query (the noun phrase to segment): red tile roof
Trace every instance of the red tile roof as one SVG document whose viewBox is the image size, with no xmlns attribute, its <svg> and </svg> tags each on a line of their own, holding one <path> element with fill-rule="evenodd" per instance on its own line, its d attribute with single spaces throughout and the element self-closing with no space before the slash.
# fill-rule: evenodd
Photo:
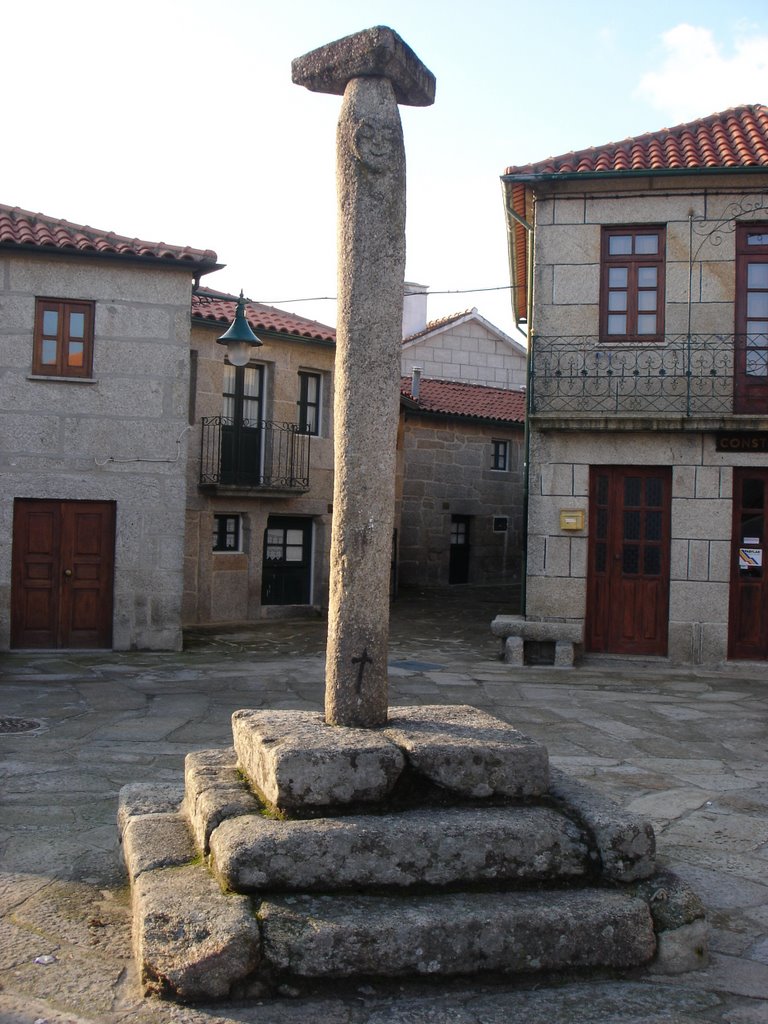
<svg viewBox="0 0 768 1024">
<path fill-rule="evenodd" d="M 429 333 L 435 329 L 449 325 L 467 316 L 477 313 L 477 307 L 472 307 L 428 322 L 423 329 L 412 334 L 403 339 L 403 343 L 408 342 L 416 338 Z"/>
<path fill-rule="evenodd" d="M 768 169 L 768 106 L 756 104 L 741 106 L 691 122 L 617 142 L 573 152 L 526 165 L 509 167 L 504 174 L 514 179 L 544 176 L 605 174 L 612 175 L 623 172 L 665 172 L 712 169 Z"/>
<path fill-rule="evenodd" d="M 249 324 L 256 333 L 260 331 L 275 332 L 313 340 L 335 342 L 336 332 L 334 328 L 306 318 L 257 302 L 249 302 L 246 307 L 246 314 Z M 235 315 L 237 296 L 223 296 L 219 293 L 201 287 L 192 296 L 192 318 L 226 326 L 231 323 Z"/>
<path fill-rule="evenodd" d="M 501 421 L 522 424 L 525 420 L 525 391 L 515 391 L 476 384 L 421 377 L 418 400 L 412 397 L 412 378 L 408 376 L 401 379 L 401 395 L 409 405 L 421 411 L 477 419 Z"/>
<path fill-rule="evenodd" d="M 117 257 L 134 260 L 189 264 L 204 272 L 216 269 L 218 256 L 212 251 L 145 241 L 100 230 L 44 215 L 0 204 L 0 247 L 44 251 L 54 251 L 79 255 Z"/>
</svg>

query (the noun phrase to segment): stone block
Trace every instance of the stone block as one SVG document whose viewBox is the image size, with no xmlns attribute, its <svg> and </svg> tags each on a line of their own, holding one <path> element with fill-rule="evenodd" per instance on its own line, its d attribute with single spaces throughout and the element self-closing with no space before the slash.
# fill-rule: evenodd
<svg viewBox="0 0 768 1024">
<path fill-rule="evenodd" d="M 233 736 L 239 764 L 258 793 L 271 805 L 290 812 L 363 802 L 381 801 L 389 794 L 400 776 L 405 763 L 403 753 L 379 730 L 327 726 L 321 713 L 298 711 L 275 711 L 241 710 L 233 714 Z"/>
<path fill-rule="evenodd" d="M 723 663 L 727 659 L 728 637 L 728 622 L 703 622 L 701 632 L 701 664 L 711 666 Z"/>
<path fill-rule="evenodd" d="M 572 619 L 583 612 L 586 604 L 587 579 L 567 578 L 563 576 L 528 576 L 527 605 L 529 616 L 544 619 Z"/>
<path fill-rule="evenodd" d="M 702 902 L 688 884 L 672 872 L 665 870 L 635 887 L 635 893 L 648 902 L 657 936 L 658 952 L 650 971 L 659 974 L 679 974 L 705 966 L 708 958 L 708 927 Z"/>
<path fill-rule="evenodd" d="M 664 931 L 657 935 L 657 957 L 650 967 L 651 974 L 676 975 L 705 967 L 708 961 L 708 926 L 706 921 L 698 920 L 672 930 Z"/>
<path fill-rule="evenodd" d="M 392 708 L 385 733 L 404 753 L 411 769 L 442 787 L 464 796 L 485 798 L 492 796 L 531 797 L 544 793 L 548 785 L 548 753 L 543 746 L 505 722 L 470 706 L 434 706 Z"/>
<path fill-rule="evenodd" d="M 557 305 L 579 305 L 583 302 L 584 297 L 599 294 L 600 280 L 600 266 L 594 262 L 580 265 L 555 266 L 553 280 L 553 302 Z"/>
<path fill-rule="evenodd" d="M 239 892 L 259 890 L 309 892 L 426 886 L 443 887 L 495 882 L 505 884 L 565 881 L 584 877 L 591 863 L 585 835 L 569 819 L 545 807 L 458 807 L 413 810 L 391 815 L 360 815 L 297 821 L 274 820 L 259 816 L 239 817 L 222 823 L 211 835 L 211 851 L 214 869 L 226 887 Z"/>
<path fill-rule="evenodd" d="M 732 524 L 732 507 L 730 501 L 723 499 L 706 499 L 698 498 L 694 500 L 672 500 L 672 536 L 693 539 L 712 539 L 729 540 Z"/>
<path fill-rule="evenodd" d="M 248 897 L 222 893 L 220 886 L 201 865 L 143 872 L 135 882 L 133 898 L 134 937 L 135 953 L 144 992 L 182 1001 L 197 1001 L 227 997 L 235 985 L 254 971 L 260 962 L 261 949 L 258 923 Z"/>
<path fill-rule="evenodd" d="M 598 224 L 571 223 L 570 225 L 561 225 L 543 226 L 537 232 L 537 263 L 544 265 L 550 264 L 558 269 L 568 265 L 584 266 L 593 265 L 599 271 L 600 251 L 600 228 Z M 594 277 L 594 302 L 598 300 L 599 277 Z M 586 293 L 582 293 L 580 302 L 584 303 Z"/>
<path fill-rule="evenodd" d="M 188 754 L 185 761 L 185 804 L 195 838 L 201 852 L 208 853 L 210 834 L 226 818 L 260 813 L 261 805 L 238 772 L 235 751 L 231 748 L 220 750 L 207 750 Z"/>
<path fill-rule="evenodd" d="M 522 616 L 513 616 L 499 615 L 491 622 L 491 631 L 493 635 L 502 637 L 519 636 L 527 640 L 565 642 L 573 644 L 579 644 L 583 642 L 583 621 L 558 622 L 530 620 Z"/>
<path fill-rule="evenodd" d="M 355 976 L 458 975 L 492 971 L 508 974 L 591 967 L 627 968 L 649 962 L 657 947 L 647 903 L 619 892 L 582 890 L 571 892 L 452 894 L 418 898 L 336 897 L 293 897 L 263 901 L 260 908 L 265 961 L 279 974 L 297 977 L 350 977 Z"/>
<path fill-rule="evenodd" d="M 503 659 L 506 664 L 516 667 L 523 667 L 524 663 L 524 654 L 525 642 L 521 637 L 513 636 L 508 636 L 504 641 L 504 652 Z"/>
<path fill-rule="evenodd" d="M 550 796 L 561 803 L 593 837 L 601 860 L 601 877 L 608 881 L 629 882 L 645 879 L 655 874 L 655 835 L 650 822 L 624 811 L 615 803 L 584 784 L 566 775 L 558 769 L 551 768 Z"/>
<path fill-rule="evenodd" d="M 124 859 L 132 883 L 143 871 L 186 864 L 195 858 L 197 850 L 189 828 L 188 820 L 181 814 L 159 813 L 140 815 L 129 819 L 122 836 Z"/>
<path fill-rule="evenodd" d="M 572 668 L 574 664 L 574 646 L 572 642 L 559 640 L 555 642 L 555 648 L 554 663 L 555 667 L 568 668 Z"/>
<path fill-rule="evenodd" d="M 184 786 L 180 783 L 132 783 L 122 787 L 119 792 L 117 822 L 120 835 L 122 835 L 130 819 L 135 816 L 140 815 L 163 813 L 169 814 L 180 812 L 184 799 Z"/>
<path fill-rule="evenodd" d="M 343 95 L 347 85 L 352 79 L 362 77 L 387 78 L 392 84 L 398 104 L 429 106 L 434 102 L 436 85 L 434 76 L 422 63 L 416 55 L 393 30 L 384 26 L 376 26 L 332 42 L 292 61 L 292 81 L 312 91 Z"/>
<path fill-rule="evenodd" d="M 673 581 L 670 587 L 670 621 L 683 622 L 726 622 L 729 597 L 729 582 Z"/>
</svg>

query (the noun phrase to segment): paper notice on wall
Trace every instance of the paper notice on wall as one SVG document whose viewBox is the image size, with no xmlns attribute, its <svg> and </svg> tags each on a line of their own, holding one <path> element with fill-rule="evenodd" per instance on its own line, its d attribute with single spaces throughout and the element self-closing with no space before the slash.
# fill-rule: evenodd
<svg viewBox="0 0 768 1024">
<path fill-rule="evenodd" d="M 739 569 L 744 570 L 762 567 L 762 548 L 754 547 L 743 547 L 739 549 Z"/>
</svg>

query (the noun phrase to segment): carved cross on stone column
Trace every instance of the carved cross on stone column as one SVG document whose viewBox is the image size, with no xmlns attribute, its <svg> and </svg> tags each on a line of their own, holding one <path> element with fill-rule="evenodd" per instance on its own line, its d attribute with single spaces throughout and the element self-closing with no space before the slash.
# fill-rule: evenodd
<svg viewBox="0 0 768 1024">
<path fill-rule="evenodd" d="M 399 407 L 400 355 L 405 253 L 405 158 L 398 103 L 426 106 L 434 101 L 435 79 L 401 38 L 388 27 L 375 27 L 331 43 L 292 62 L 292 81 L 311 90 L 344 96 L 337 129 L 338 267 L 338 309 L 334 412 L 335 472 L 326 681 L 326 721 L 333 725 L 374 727 L 386 724 L 388 703 L 387 664 L 390 572 L 393 543 L 396 441 Z"/>
</svg>

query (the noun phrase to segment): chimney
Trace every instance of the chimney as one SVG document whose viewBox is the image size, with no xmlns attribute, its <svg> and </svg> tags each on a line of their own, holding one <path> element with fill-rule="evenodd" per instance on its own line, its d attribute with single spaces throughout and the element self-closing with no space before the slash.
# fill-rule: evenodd
<svg viewBox="0 0 768 1024">
<path fill-rule="evenodd" d="M 406 338 L 423 330 L 427 323 L 427 310 L 428 286 L 410 282 L 404 282 L 403 316 L 402 323 L 402 337 Z"/>
<path fill-rule="evenodd" d="M 411 396 L 414 400 L 418 400 L 419 396 L 422 368 L 414 366 L 412 370 L 411 391 Z"/>
</svg>

